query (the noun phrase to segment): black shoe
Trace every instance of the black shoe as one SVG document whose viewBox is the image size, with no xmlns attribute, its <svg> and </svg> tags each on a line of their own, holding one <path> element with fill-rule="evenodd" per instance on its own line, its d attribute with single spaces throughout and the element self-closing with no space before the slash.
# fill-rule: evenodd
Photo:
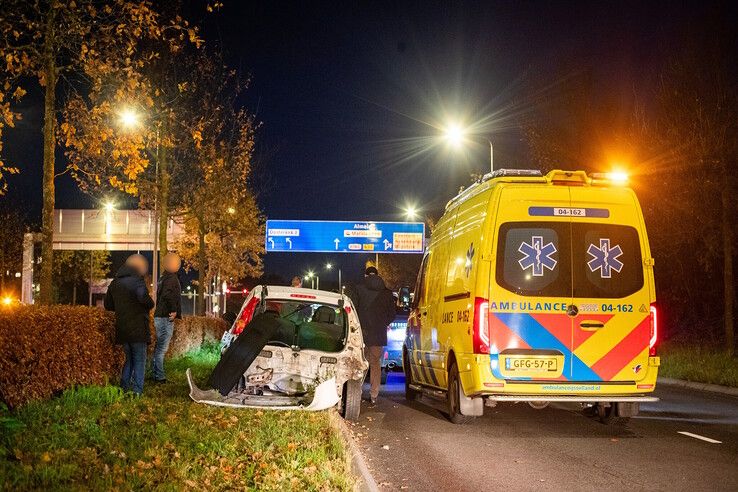
<svg viewBox="0 0 738 492">
<path fill-rule="evenodd" d="M 369 407 L 371 408 L 376 407 L 377 403 L 377 399 L 375 398 L 370 398 L 369 401 Z"/>
</svg>

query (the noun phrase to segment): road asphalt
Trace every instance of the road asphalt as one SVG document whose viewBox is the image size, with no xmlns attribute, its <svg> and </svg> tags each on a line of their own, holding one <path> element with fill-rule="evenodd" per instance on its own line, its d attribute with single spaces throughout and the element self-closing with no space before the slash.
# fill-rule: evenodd
<svg viewBox="0 0 738 492">
<path fill-rule="evenodd" d="M 461 491 L 500 490 L 590 490 L 601 488 L 611 490 L 738 490 L 738 398 L 664 385 L 657 386 L 656 394 L 662 401 L 642 405 L 641 414 L 622 427 L 604 425 L 594 418 L 585 416 L 577 404 L 558 404 L 538 411 L 525 404 L 501 404 L 494 408 L 485 408 L 485 414 L 468 425 L 453 425 L 443 414 L 443 403 L 424 397 L 415 403 L 404 400 L 403 373 L 391 373 L 374 409 L 364 402 L 359 422 L 349 426 L 381 490 Z"/>
</svg>

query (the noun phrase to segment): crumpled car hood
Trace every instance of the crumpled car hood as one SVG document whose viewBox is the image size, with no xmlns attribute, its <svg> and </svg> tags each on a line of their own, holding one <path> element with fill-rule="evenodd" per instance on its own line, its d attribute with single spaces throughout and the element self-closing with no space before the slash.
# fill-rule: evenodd
<svg viewBox="0 0 738 492">
<path fill-rule="evenodd" d="M 254 408 L 278 410 L 303 410 L 316 411 L 328 409 L 334 406 L 339 402 L 340 398 L 337 392 L 337 383 L 334 377 L 320 383 L 315 389 L 312 401 L 306 406 L 300 398 L 278 395 L 244 395 L 235 391 L 223 397 L 217 390 L 201 390 L 194 382 L 189 367 L 186 372 L 190 391 L 189 395 L 194 402 L 218 406 L 236 408 Z"/>
</svg>

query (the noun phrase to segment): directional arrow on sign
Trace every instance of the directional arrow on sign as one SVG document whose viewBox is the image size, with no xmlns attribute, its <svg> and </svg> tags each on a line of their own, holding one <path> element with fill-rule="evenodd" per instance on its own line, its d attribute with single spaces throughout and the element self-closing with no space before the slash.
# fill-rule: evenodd
<svg viewBox="0 0 738 492">
<path fill-rule="evenodd" d="M 273 238 L 269 237 L 268 240 L 268 241 L 271 245 L 271 249 L 273 249 L 275 248 L 275 244 Z"/>
<path fill-rule="evenodd" d="M 385 251 L 391 248 L 393 244 L 386 239 L 385 238 L 383 242 L 384 244 L 384 249 Z"/>
<path fill-rule="evenodd" d="M 334 239 L 335 249 L 338 250 L 338 247 L 340 242 L 341 241 L 337 238 Z"/>
<path fill-rule="evenodd" d="M 292 240 L 290 238 L 286 238 L 285 240 L 288 245 L 289 245 L 289 249 L 292 249 Z"/>
</svg>

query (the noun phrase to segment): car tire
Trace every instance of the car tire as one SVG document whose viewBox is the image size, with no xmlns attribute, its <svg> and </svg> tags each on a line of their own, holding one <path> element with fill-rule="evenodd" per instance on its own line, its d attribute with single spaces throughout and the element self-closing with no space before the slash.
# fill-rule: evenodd
<svg viewBox="0 0 738 492">
<path fill-rule="evenodd" d="M 221 395 L 225 396 L 232 391 L 251 364 L 255 359 L 280 326 L 277 318 L 269 314 L 262 314 L 257 316 L 245 327 L 243 331 L 222 354 L 220 359 L 214 368 L 209 378 L 208 382 L 211 387 L 219 391 Z"/>
<path fill-rule="evenodd" d="M 612 403 L 608 406 L 597 404 L 596 408 L 597 410 L 597 415 L 601 423 L 606 425 L 621 426 L 626 425 L 630 419 L 629 417 L 622 417 L 618 416 L 618 403 Z"/>
<path fill-rule="evenodd" d="M 412 379 L 412 372 L 409 360 L 409 356 L 405 350 L 403 353 L 403 371 L 405 375 L 405 396 L 406 400 L 411 401 L 417 400 L 421 393 L 411 387 L 414 383 Z"/>
<path fill-rule="evenodd" d="M 449 368 L 448 389 L 447 393 L 448 413 L 449 419 L 452 423 L 461 425 L 470 423 L 474 418 L 474 417 L 463 415 L 461 412 L 460 406 L 461 384 L 457 366 L 454 361 Z"/>
<path fill-rule="evenodd" d="M 357 421 L 359 417 L 360 413 L 362 390 L 362 381 L 358 380 L 349 380 L 344 384 L 343 388 L 341 404 L 341 414 L 344 419 L 351 421 Z"/>
<path fill-rule="evenodd" d="M 385 367 L 384 366 L 381 370 L 381 381 L 380 379 L 381 385 L 385 385 L 387 383 L 388 375 L 389 370 Z"/>
</svg>

